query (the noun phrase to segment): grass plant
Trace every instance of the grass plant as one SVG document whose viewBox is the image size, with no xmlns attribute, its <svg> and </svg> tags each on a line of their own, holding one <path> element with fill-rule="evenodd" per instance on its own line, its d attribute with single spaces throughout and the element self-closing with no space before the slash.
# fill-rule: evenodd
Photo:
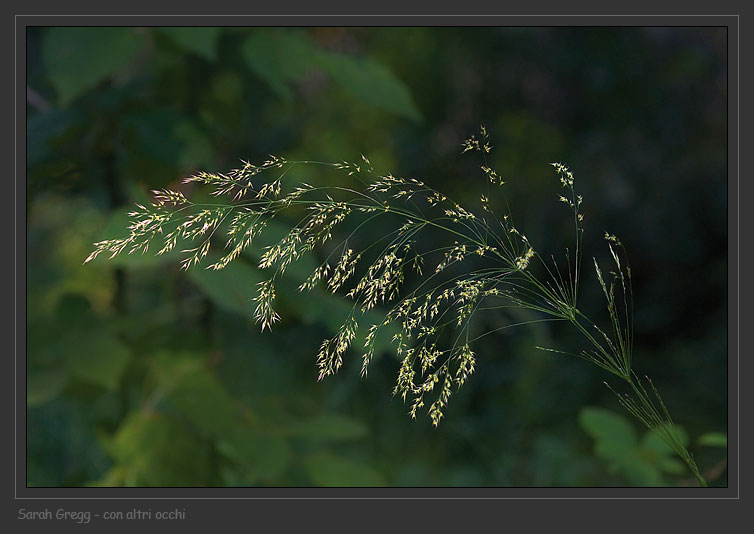
<svg viewBox="0 0 754 534">
<path fill-rule="evenodd" d="M 180 191 L 156 189 L 152 205 L 139 205 L 131 214 L 127 237 L 97 241 L 86 263 L 103 254 L 111 256 L 155 251 L 158 256 L 184 245 L 181 268 L 222 269 L 244 252 L 274 218 L 287 211 L 301 217 L 280 241 L 265 248 L 257 266 L 270 275 L 258 285 L 254 318 L 264 332 L 281 319 L 275 308 L 275 285 L 291 264 L 307 254 L 321 253 L 322 260 L 298 289 L 304 294 L 319 284 L 353 302 L 352 310 L 334 337 L 323 341 L 315 358 L 320 380 L 339 371 L 361 328 L 365 333 L 361 356 L 361 374 L 366 376 L 375 354 L 375 339 L 388 324 L 399 328 L 391 340 L 399 362 L 394 394 L 406 402 L 412 419 L 425 410 L 434 426 L 440 425 L 451 397 L 478 367 L 473 343 L 504 328 L 545 321 L 569 323 L 582 337 L 586 349 L 573 351 L 558 347 L 537 347 L 542 350 L 575 356 L 601 368 L 629 391 L 621 394 L 606 382 L 626 410 L 660 437 L 685 463 L 703 487 L 707 485 L 651 379 L 636 373 L 633 367 L 633 297 L 631 271 L 624 245 L 615 235 L 604 234 L 612 264 L 605 274 L 595 258 L 590 262 L 605 299 L 611 328 L 602 328 L 577 306 L 584 269 L 582 196 L 578 193 L 573 173 L 562 163 L 551 164 L 560 184 L 559 201 L 566 206 L 573 229 L 574 242 L 561 258 L 545 257 L 514 222 L 503 178 L 487 163 L 492 147 L 485 127 L 462 143 L 463 151 L 480 155 L 481 178 L 484 182 L 477 207 L 464 206 L 420 180 L 375 172 L 367 156 L 356 162 L 291 161 L 273 155 L 261 164 L 246 163 L 226 173 L 198 172 L 184 182 L 209 188 L 216 202 L 193 201 Z M 351 176 L 354 187 L 289 184 L 286 176 L 294 166 L 323 165 Z M 539 318 L 480 333 L 472 327 L 478 315 L 491 309 L 519 308 L 534 311 Z M 360 250 L 353 250 L 359 232 L 376 223 L 386 229 L 380 238 Z M 444 236 L 444 246 L 425 248 L 422 236 L 429 232 Z M 377 308 L 384 309 L 383 321 L 365 325 L 365 312 Z M 208 263 L 208 253 L 224 242 L 220 257 Z"/>
</svg>

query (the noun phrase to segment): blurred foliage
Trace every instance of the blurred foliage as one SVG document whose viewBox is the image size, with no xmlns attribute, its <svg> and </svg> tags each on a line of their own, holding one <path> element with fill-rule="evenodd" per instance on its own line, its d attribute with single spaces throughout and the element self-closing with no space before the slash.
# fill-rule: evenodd
<svg viewBox="0 0 754 534">
<path fill-rule="evenodd" d="M 360 361 L 347 362 L 340 376 L 317 383 L 314 357 L 322 338 L 332 334 L 347 312 L 346 303 L 323 291 L 300 298 L 295 271 L 279 289 L 283 322 L 262 335 L 251 322 L 253 286 L 262 278 L 255 267 L 259 247 L 221 272 L 178 271 L 176 257 L 125 256 L 82 266 L 93 241 L 119 234 L 132 203 L 149 201 L 149 189 L 173 186 L 195 169 L 226 170 L 242 159 L 260 162 L 268 153 L 324 161 L 356 160 L 363 152 L 379 171 L 414 175 L 464 201 L 475 202 L 482 179 L 469 161 L 458 157 L 461 139 L 486 123 L 494 141 L 493 164 L 505 178 L 519 226 L 543 249 L 559 252 L 569 237 L 556 202 L 557 186 L 548 163 L 563 160 L 577 176 L 585 198 L 587 256 L 600 253 L 603 230 L 619 235 L 629 249 L 635 281 L 637 367 L 653 376 L 678 423 L 697 439 L 689 445 L 713 485 L 725 485 L 727 269 L 726 170 L 726 34 L 720 28 L 30 28 L 27 37 L 27 299 L 27 483 L 31 486 L 129 485 L 134 486 L 590 486 L 686 484 L 686 476 L 652 435 L 638 436 L 632 423 L 610 410 L 618 404 L 601 383 L 607 377 L 582 362 L 532 349 L 537 345 L 578 343 L 569 332 L 538 324 L 484 338 L 478 345 L 479 370 L 458 394 L 439 430 L 406 417 L 407 407 L 390 395 L 398 365 L 391 356 L 377 359 L 367 379 L 359 379 Z M 290 179 L 347 186 L 348 176 L 311 169 L 289 175 Z M 598 286 L 587 275 L 581 299 L 590 314 L 604 314 Z M 490 313 L 483 327 L 498 327 L 506 318 Z M 369 228 L 364 239 L 378 238 L 380 228 Z"/>
<path fill-rule="evenodd" d="M 670 447 L 655 432 L 647 431 L 639 441 L 631 421 L 624 416 L 608 410 L 592 407 L 585 407 L 580 410 L 579 417 L 580 426 L 594 439 L 594 451 L 596 456 L 605 462 L 609 472 L 623 476 L 630 484 L 643 487 L 652 486 L 665 486 L 669 485 L 664 475 L 683 475 L 686 469 Z M 697 446 L 705 446 L 727 448 L 727 435 L 722 433 L 705 433 L 696 439 Z M 690 441 L 683 427 L 675 426 L 683 446 L 688 446 Z M 712 470 L 712 477 L 720 476 Z"/>
<path fill-rule="evenodd" d="M 606 463 L 611 471 L 623 475 L 632 485 L 643 486 L 660 486 L 667 485 L 663 478 L 663 473 L 682 474 L 685 468 L 675 455 L 672 449 L 654 432 L 646 432 L 640 442 L 630 421 L 623 416 L 607 410 L 596 408 L 583 408 L 580 412 L 580 424 L 595 441 L 595 454 Z M 688 438 L 681 427 L 677 427 L 683 445 L 688 446 Z"/>
</svg>

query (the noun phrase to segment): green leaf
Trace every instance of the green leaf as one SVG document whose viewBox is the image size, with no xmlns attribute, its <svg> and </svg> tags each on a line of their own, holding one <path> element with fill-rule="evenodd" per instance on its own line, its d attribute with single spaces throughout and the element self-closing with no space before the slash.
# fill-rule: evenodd
<svg viewBox="0 0 754 534">
<path fill-rule="evenodd" d="M 680 474 L 684 472 L 686 468 L 684 464 L 677 460 L 676 454 L 662 439 L 656 432 L 648 431 L 644 436 L 641 443 L 640 456 L 645 462 L 654 466 L 664 472 L 672 474 Z M 681 442 L 685 445 L 688 443 L 688 436 L 683 428 L 676 425 L 674 429 Z"/>
<path fill-rule="evenodd" d="M 113 390 L 117 387 L 121 377 L 130 359 L 131 355 L 127 347 L 115 338 L 103 332 L 94 332 L 87 335 L 76 336 L 75 340 L 70 340 L 71 345 L 66 349 L 66 358 L 68 367 L 72 375 L 85 381 Z"/>
<path fill-rule="evenodd" d="M 368 434 L 368 427 L 362 422 L 353 418 L 337 414 L 323 414 L 307 420 L 294 423 L 290 425 L 286 428 L 286 435 L 316 440 L 331 441 L 351 440 L 363 437 Z"/>
<path fill-rule="evenodd" d="M 703 446 L 719 447 L 726 448 L 727 446 L 727 433 L 722 433 L 712 432 L 710 433 L 706 433 L 698 437 L 696 441 L 698 445 Z"/>
<path fill-rule="evenodd" d="M 150 377 L 165 391 L 169 391 L 177 385 L 183 376 L 194 373 L 204 368 L 204 356 L 198 352 L 180 351 L 173 351 L 163 350 L 151 355 L 150 360 Z"/>
<path fill-rule="evenodd" d="M 124 139 L 129 159 L 144 161 L 147 166 L 155 165 L 166 168 L 174 167 L 184 148 L 183 140 L 177 135 L 178 125 L 187 120 L 185 115 L 175 110 L 165 109 L 147 109 L 132 112 L 122 118 L 121 125 L 124 131 Z M 160 178 L 160 184 L 164 185 L 164 179 Z"/>
<path fill-rule="evenodd" d="M 281 477 L 289 465 L 292 457 L 291 451 L 287 441 L 281 436 L 273 434 L 268 430 L 264 430 L 257 426 L 246 425 L 238 427 L 230 434 L 222 438 L 218 445 L 221 452 L 230 459 L 239 464 L 241 473 L 240 479 L 241 483 L 250 484 L 260 481 L 275 481 Z"/>
<path fill-rule="evenodd" d="M 305 461 L 305 467 L 314 484 L 318 486 L 341 487 L 374 487 L 387 485 L 383 476 L 367 465 L 326 452 L 320 452 L 307 457 Z"/>
<path fill-rule="evenodd" d="M 109 450 L 118 467 L 124 471 L 121 483 L 127 486 L 203 486 L 211 483 L 210 448 L 194 434 L 189 432 L 184 425 L 174 419 L 158 413 L 132 413 L 125 420 L 109 444 Z"/>
<path fill-rule="evenodd" d="M 358 58 L 339 54 L 331 53 L 319 55 L 318 63 L 326 72 L 350 93 L 360 100 L 381 109 L 404 116 L 416 122 L 420 122 L 422 118 L 407 87 L 387 67 L 368 58 Z"/>
<path fill-rule="evenodd" d="M 37 373 L 29 373 L 27 380 L 27 409 L 44 403 L 58 396 L 65 387 L 68 382 L 69 375 L 65 369 L 57 368 L 59 369 L 52 369 Z"/>
<path fill-rule="evenodd" d="M 252 72 L 267 83 L 279 96 L 287 100 L 292 99 L 292 92 L 288 86 L 290 82 L 300 79 L 313 67 L 317 56 L 317 50 L 307 36 L 299 31 L 281 30 L 258 30 L 246 39 L 241 49 L 241 53 Z"/>
<path fill-rule="evenodd" d="M 659 462 L 659 466 L 662 471 L 672 474 L 678 475 L 682 474 L 686 472 L 686 465 L 679 460 L 672 458 L 662 458 Z"/>
<path fill-rule="evenodd" d="M 210 61 L 216 60 L 217 56 L 217 41 L 221 28 L 217 27 L 166 27 L 155 29 L 165 35 L 179 47 L 185 50 L 196 54 Z"/>
<path fill-rule="evenodd" d="M 124 486 L 128 474 L 128 470 L 120 465 L 109 469 L 104 474 L 104 475 L 97 480 L 90 482 L 85 485 L 87 487 L 119 487 Z"/>
<path fill-rule="evenodd" d="M 283 278 L 278 285 L 279 295 L 290 303 L 295 303 L 295 311 L 298 317 L 306 324 L 323 323 L 330 332 L 336 332 L 351 312 L 354 305 L 341 296 L 331 294 L 320 288 L 315 288 L 303 294 L 297 290 L 302 280 L 296 280 Z"/>
<path fill-rule="evenodd" d="M 235 260 L 222 269 L 217 271 L 204 269 L 201 265 L 188 270 L 189 276 L 216 305 L 228 311 L 238 313 L 246 317 L 252 317 L 255 306 L 254 299 L 257 293 L 257 284 L 264 280 L 263 275 L 253 267 L 240 260 Z M 208 264 L 215 260 L 209 259 Z"/>
<path fill-rule="evenodd" d="M 672 456 L 676 454 L 663 440 L 659 434 L 653 431 L 648 431 L 643 437 L 641 445 L 645 448 L 664 456 Z M 682 427 L 675 425 L 674 430 L 677 436 L 683 445 L 685 446 L 689 443 L 688 435 Z"/>
<path fill-rule="evenodd" d="M 215 162 L 215 157 L 211 138 L 191 121 L 184 119 L 176 124 L 174 131 L 175 138 L 182 141 L 183 147 L 178 158 L 178 163 L 184 168 L 194 170 L 198 168 L 211 168 Z"/>
<path fill-rule="evenodd" d="M 650 431 L 645 433 L 639 446 L 636 435 L 629 421 L 622 416 L 609 411 L 596 408 L 583 408 L 580 414 L 580 424 L 595 440 L 595 453 L 606 461 L 612 470 L 621 474 L 634 486 L 665 486 L 662 472 L 678 474 L 685 470 L 685 466 L 675 459 L 675 453 L 662 439 L 657 433 Z M 681 427 L 676 426 L 675 430 L 682 443 L 687 443 L 687 436 Z"/>
<path fill-rule="evenodd" d="M 619 461 L 634 453 L 638 445 L 636 435 L 633 428 L 625 418 L 610 411 L 597 408 L 586 407 L 580 411 L 579 420 L 581 425 L 595 440 L 595 453 L 606 460 Z"/>
<path fill-rule="evenodd" d="M 644 461 L 639 457 L 630 457 L 623 462 L 619 467 L 620 471 L 632 485 L 636 486 L 651 487 L 657 487 L 665 485 L 662 475 L 658 468 L 650 463 Z"/>
<path fill-rule="evenodd" d="M 228 432 L 233 428 L 237 418 L 237 412 L 234 402 L 221 383 L 207 370 L 203 368 L 198 368 L 190 372 L 180 375 L 174 385 L 170 386 L 170 391 L 166 398 L 169 407 L 179 413 L 202 431 L 211 435 L 220 436 Z"/>
<path fill-rule="evenodd" d="M 61 105 L 67 105 L 100 82 L 126 68 L 139 52 L 143 43 L 143 37 L 137 34 L 134 29 L 123 27 L 52 27 L 47 30 L 44 36 L 42 51 L 43 62 L 50 80 L 56 89 Z"/>
<path fill-rule="evenodd" d="M 421 122 L 422 118 L 406 85 L 385 66 L 369 58 L 354 57 L 327 51 L 320 48 L 305 34 L 298 31 L 263 30 L 253 33 L 242 45 L 242 54 L 251 70 L 285 100 L 290 100 L 293 96 L 288 84 L 302 79 L 313 68 L 321 69 L 359 101 L 364 102 L 380 109 L 406 117 L 416 122 Z"/>
</svg>

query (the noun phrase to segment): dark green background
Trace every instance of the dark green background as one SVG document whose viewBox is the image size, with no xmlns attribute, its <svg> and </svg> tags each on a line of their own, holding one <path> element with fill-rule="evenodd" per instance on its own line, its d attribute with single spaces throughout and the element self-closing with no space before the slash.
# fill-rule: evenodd
<svg viewBox="0 0 754 534">
<path fill-rule="evenodd" d="M 619 235 L 628 248 L 635 278 L 636 326 L 635 368 L 654 378 L 678 423 L 684 427 L 698 463 L 714 485 L 726 485 L 725 449 L 698 443 L 700 434 L 726 431 L 727 105 L 726 32 L 721 28 L 30 28 L 27 37 L 28 465 L 28 486 L 130 485 L 405 486 L 603 486 L 688 484 L 690 479 L 635 422 L 624 419 L 616 400 L 601 382 L 609 377 L 588 363 L 533 349 L 538 343 L 580 349 L 571 333 L 537 324 L 491 336 L 477 343 L 478 371 L 452 399 L 444 422 L 435 430 L 426 417 L 411 421 L 402 402 L 390 394 L 399 367 L 393 355 L 382 353 L 364 381 L 359 377 L 360 353 L 352 352 L 340 374 L 317 383 L 314 359 L 321 340 L 336 329 L 347 310 L 341 299 L 318 291 L 304 297 L 296 293 L 296 273 L 279 290 L 282 322 L 264 335 L 252 321 L 254 286 L 262 277 L 248 256 L 220 272 L 179 271 L 176 258 L 128 257 L 82 265 L 95 240 L 122 236 L 131 204 L 149 201 L 149 189 L 172 186 L 197 169 L 225 171 L 244 159 L 261 163 L 267 154 L 324 161 L 355 161 L 365 153 L 378 171 L 416 177 L 467 202 L 476 203 L 483 181 L 473 157 L 459 156 L 461 141 L 485 123 L 495 144 L 491 161 L 505 180 L 518 226 L 544 250 L 562 251 L 571 235 L 550 161 L 562 161 L 572 169 L 585 200 L 586 258 L 605 258 L 604 230 Z M 586 272 L 581 302 L 587 312 L 605 321 L 605 311 L 593 273 Z M 349 185 L 346 174 L 308 168 L 294 176 L 310 183 Z"/>
</svg>

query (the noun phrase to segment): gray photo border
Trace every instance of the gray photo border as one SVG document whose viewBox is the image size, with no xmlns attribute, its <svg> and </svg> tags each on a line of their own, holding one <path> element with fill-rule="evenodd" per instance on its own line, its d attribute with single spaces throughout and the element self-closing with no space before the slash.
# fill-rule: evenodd
<svg viewBox="0 0 754 534">
<path fill-rule="evenodd" d="M 5 301 L 14 301 L 13 317 L 3 322 L 15 329 L 5 339 L 13 339 L 13 371 L 14 411 L 6 428 L 13 428 L 14 445 L 5 457 L 13 459 L 14 467 L 3 480 L 12 485 L 10 518 L 15 519 L 20 508 L 37 509 L 60 507 L 94 510 L 142 508 L 188 508 L 192 525 L 212 526 L 236 519 L 254 523 L 250 515 L 278 513 L 281 521 L 301 520 L 307 525 L 307 517 L 289 513 L 293 509 L 319 510 L 331 518 L 348 508 L 349 512 L 379 522 L 389 520 L 373 510 L 377 506 L 406 509 L 419 518 L 429 506 L 431 516 L 446 516 L 450 507 L 463 511 L 489 502 L 500 514 L 500 529 L 506 525 L 505 515 L 523 510 L 541 509 L 528 518 L 533 524 L 546 519 L 559 526 L 561 519 L 541 513 L 542 500 L 552 501 L 545 506 L 570 510 L 562 519 L 571 516 L 578 521 L 590 500 L 611 501 L 600 504 L 601 511 L 626 509 L 623 500 L 656 501 L 647 504 L 653 508 L 662 506 L 680 530 L 680 521 L 689 512 L 671 513 L 690 499 L 699 512 L 711 501 L 740 501 L 740 304 L 740 243 L 739 234 L 740 162 L 739 91 L 740 15 L 524 15 L 463 14 L 425 15 L 348 15 L 336 14 L 288 15 L 271 13 L 250 15 L 117 15 L 35 15 L 27 5 L 14 12 L 14 141 L 14 221 L 5 227 L 14 227 L 15 270 L 4 279 L 14 279 L 14 294 Z M 728 26 L 728 221 L 729 238 L 728 267 L 729 351 L 728 382 L 729 484 L 727 488 L 346 488 L 27 488 L 25 437 L 26 272 L 25 235 L 26 212 L 25 27 L 42 25 L 146 25 L 353 26 L 640 26 L 657 25 L 680 26 Z M 693 532 L 707 521 L 697 515 Z M 452 500 L 460 502 L 446 505 L 435 500 Z M 719 527 L 720 523 L 712 521 L 709 528 Z M 131 532 L 136 524 L 124 525 Z M 342 11 L 353 12 L 352 5 Z"/>
</svg>

